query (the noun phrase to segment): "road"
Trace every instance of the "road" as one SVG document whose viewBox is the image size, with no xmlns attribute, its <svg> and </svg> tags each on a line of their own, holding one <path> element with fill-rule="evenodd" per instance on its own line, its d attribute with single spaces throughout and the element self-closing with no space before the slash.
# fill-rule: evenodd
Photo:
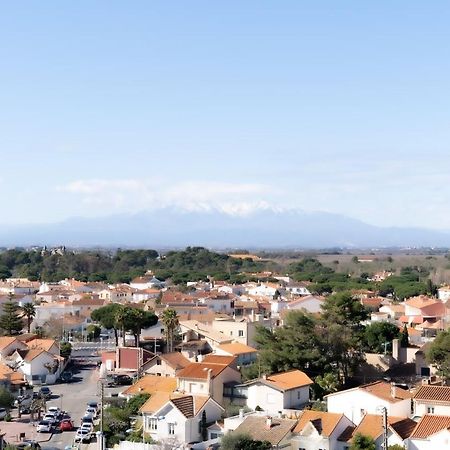
<svg viewBox="0 0 450 450">
<path fill-rule="evenodd" d="M 51 386 L 52 394 L 52 398 L 47 403 L 47 407 L 56 406 L 68 412 L 77 428 L 79 425 L 86 409 L 86 405 L 88 401 L 96 401 L 100 404 L 97 362 L 99 359 L 97 353 L 87 350 L 75 350 L 73 353 L 75 363 L 74 368 L 74 381 L 70 383 L 55 384 Z M 42 449 L 48 450 L 52 450 L 56 448 L 63 449 L 67 445 L 71 445 L 75 435 L 75 431 L 64 431 L 63 433 L 59 432 L 54 433 L 49 441 L 41 444 Z M 80 447 L 86 448 L 87 444 Z"/>
</svg>

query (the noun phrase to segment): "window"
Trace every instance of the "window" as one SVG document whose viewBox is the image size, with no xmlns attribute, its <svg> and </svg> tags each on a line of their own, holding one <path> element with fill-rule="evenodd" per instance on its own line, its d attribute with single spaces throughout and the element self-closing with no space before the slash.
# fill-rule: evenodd
<svg viewBox="0 0 450 450">
<path fill-rule="evenodd" d="M 157 365 L 161 365 L 162 363 L 160 359 L 157 359 Z"/>
<path fill-rule="evenodd" d="M 168 434 L 170 435 L 174 435 L 175 433 L 175 424 L 173 423 L 168 423 Z"/>
<path fill-rule="evenodd" d="M 245 336 L 244 335 L 244 331 L 243 330 L 239 330 L 238 332 L 238 336 L 241 337 Z"/>
<path fill-rule="evenodd" d="M 301 392 L 299 389 L 297 392 L 297 399 L 300 400 L 301 398 Z"/>
<path fill-rule="evenodd" d="M 434 414 L 435 408 L 433 407 L 427 407 L 427 413 L 430 414 Z"/>
<path fill-rule="evenodd" d="M 148 429 L 152 431 L 156 431 L 157 429 L 157 418 L 149 418 L 148 421 Z"/>
<path fill-rule="evenodd" d="M 230 331 L 230 336 L 232 336 L 233 335 L 233 331 Z"/>
</svg>

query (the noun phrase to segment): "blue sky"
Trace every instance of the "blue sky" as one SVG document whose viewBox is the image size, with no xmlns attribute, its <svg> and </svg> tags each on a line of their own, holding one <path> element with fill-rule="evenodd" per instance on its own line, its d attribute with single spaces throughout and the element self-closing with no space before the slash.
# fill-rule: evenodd
<svg viewBox="0 0 450 450">
<path fill-rule="evenodd" d="M 54 222 L 75 216 L 95 216 L 172 206 L 189 209 L 218 208 L 230 214 L 248 214 L 259 208 L 292 208 L 337 212 L 378 225 L 420 226 L 450 229 L 450 186 L 448 182 L 450 165 L 450 6 L 446 2 L 276 1 L 190 1 L 150 2 L 96 1 L 54 2 L 45 1 L 9 2 L 0 7 L 0 189 L 3 207 L 0 223 Z"/>
</svg>

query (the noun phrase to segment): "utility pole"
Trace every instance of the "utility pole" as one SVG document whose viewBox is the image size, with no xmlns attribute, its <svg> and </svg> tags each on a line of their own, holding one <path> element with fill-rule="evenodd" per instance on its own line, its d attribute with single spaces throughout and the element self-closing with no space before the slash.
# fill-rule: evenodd
<svg viewBox="0 0 450 450">
<path fill-rule="evenodd" d="M 383 448 L 384 450 L 388 450 L 388 417 L 387 408 L 385 407 L 382 408 L 383 416 Z"/>
</svg>

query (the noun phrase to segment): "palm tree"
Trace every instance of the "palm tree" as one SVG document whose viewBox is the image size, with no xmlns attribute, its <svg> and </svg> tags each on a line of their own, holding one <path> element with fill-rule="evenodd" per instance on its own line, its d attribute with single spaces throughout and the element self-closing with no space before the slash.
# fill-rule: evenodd
<svg viewBox="0 0 450 450">
<path fill-rule="evenodd" d="M 27 322 L 27 330 L 29 334 L 31 330 L 31 324 L 33 320 L 36 315 L 36 311 L 35 306 L 33 303 L 25 303 L 21 308 L 22 313 L 21 316 L 22 318 L 26 318 Z"/>
<path fill-rule="evenodd" d="M 175 331 L 178 327 L 179 323 L 177 312 L 173 309 L 165 309 L 161 315 L 161 319 L 163 323 L 165 328 L 166 340 L 169 352 L 173 352 L 173 343 Z"/>
</svg>

